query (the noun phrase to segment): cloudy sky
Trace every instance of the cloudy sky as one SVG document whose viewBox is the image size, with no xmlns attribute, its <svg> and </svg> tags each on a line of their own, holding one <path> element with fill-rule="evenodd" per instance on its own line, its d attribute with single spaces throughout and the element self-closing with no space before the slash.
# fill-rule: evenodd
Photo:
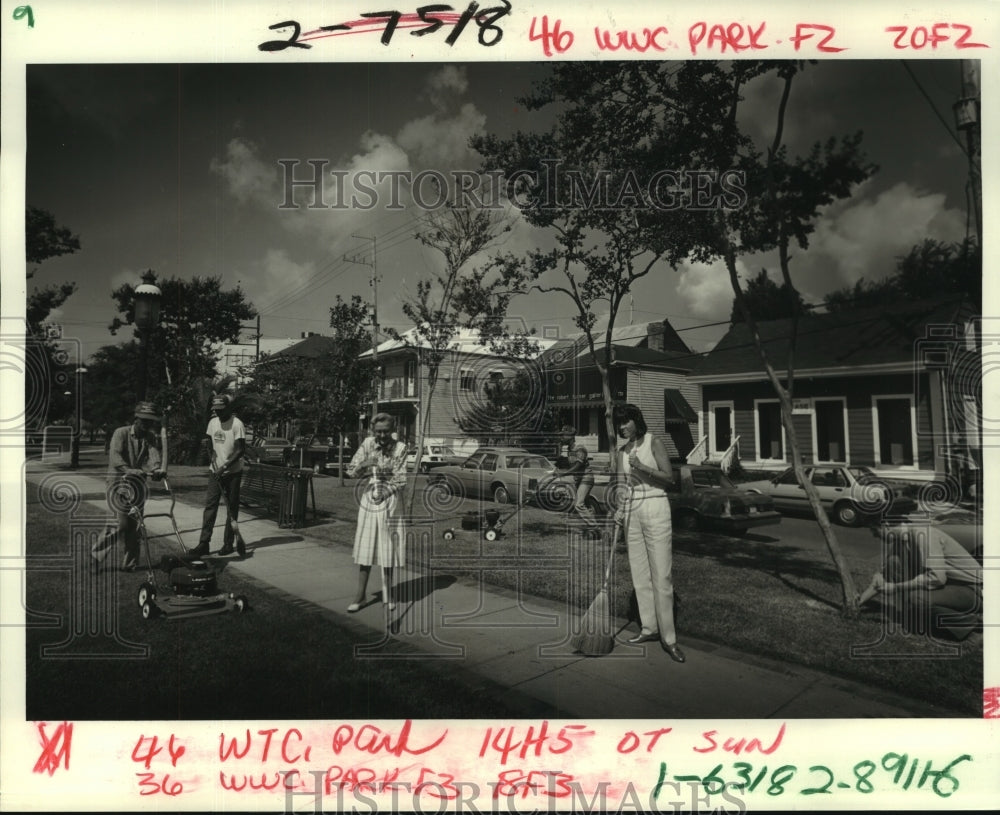
<svg viewBox="0 0 1000 815">
<path fill-rule="evenodd" d="M 283 209 L 282 159 L 300 160 L 299 174 L 311 172 L 305 161 L 324 160 L 327 170 L 451 170 L 476 168 L 478 161 L 467 145 L 469 135 L 482 132 L 505 134 L 549 124 L 518 101 L 546 71 L 545 63 L 353 64 L 110 65 L 33 65 L 27 71 L 27 203 L 48 210 L 80 237 L 81 252 L 42 263 L 32 283 L 43 285 L 73 279 L 80 289 L 52 319 L 82 341 L 85 357 L 104 344 L 120 341 L 106 330 L 115 314 L 110 291 L 150 267 L 164 277 L 221 276 L 227 288 L 238 284 L 261 314 L 264 338 L 298 337 L 302 331 L 327 331 L 328 309 L 337 294 L 371 296 L 370 268 L 344 257 L 370 257 L 371 245 L 357 235 L 378 238 L 379 322 L 405 329 L 400 302 L 414 292 L 417 281 L 438 269 L 439 256 L 414 241 L 418 209 Z M 957 61 L 883 61 L 828 61 L 811 66 L 795 81 L 786 134 L 791 149 L 802 150 L 820 138 L 863 130 L 866 156 L 881 169 L 854 196 L 823 213 L 808 253 L 795 253 L 792 270 L 808 302 L 861 277 L 876 279 L 892 272 L 895 258 L 927 236 L 954 242 L 966 236 L 966 160 L 953 133 L 951 106 L 961 93 Z M 723 268 L 684 264 L 677 271 L 663 265 L 642 281 L 620 317 L 620 324 L 668 318 L 696 350 L 708 348 L 721 330 L 703 325 L 728 320 L 732 295 Z M 572 332 L 570 303 L 553 295 L 515 300 L 514 315 L 530 328 Z M 773 117 L 777 86 L 753 87 L 745 109 L 748 122 L 765 135 Z M 521 225 L 505 238 L 504 251 L 544 245 L 545 237 Z M 744 258 L 746 273 L 778 268 L 772 257 Z"/>
</svg>

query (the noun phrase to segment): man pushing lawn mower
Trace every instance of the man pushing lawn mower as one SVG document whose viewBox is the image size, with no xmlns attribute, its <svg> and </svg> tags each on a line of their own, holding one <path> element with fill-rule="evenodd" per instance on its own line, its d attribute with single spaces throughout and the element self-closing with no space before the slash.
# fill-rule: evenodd
<svg viewBox="0 0 1000 815">
<path fill-rule="evenodd" d="M 108 469 L 108 504 L 115 516 L 116 524 L 90 551 L 95 566 L 100 566 L 117 541 L 121 540 L 124 550 L 122 569 L 129 572 L 135 569 L 139 555 L 139 534 L 135 515 L 130 513 L 132 507 L 142 509 L 146 498 L 146 477 L 151 474 L 155 480 L 166 476 L 156 430 L 162 420 L 151 402 L 139 402 L 135 409 L 133 423 L 116 429 L 110 439 Z"/>
<path fill-rule="evenodd" d="M 245 448 L 245 429 L 241 420 L 233 414 L 232 397 L 228 394 L 216 394 L 212 401 L 212 409 L 215 414 L 209 422 L 206 431 L 210 446 L 210 475 L 199 545 L 188 554 L 198 559 L 209 554 L 211 540 L 221 499 L 225 503 L 227 515 L 222 549 L 217 553 L 224 556 L 233 553 L 234 547 L 241 557 L 246 555 L 245 543 L 238 532 L 237 521 Z"/>
</svg>

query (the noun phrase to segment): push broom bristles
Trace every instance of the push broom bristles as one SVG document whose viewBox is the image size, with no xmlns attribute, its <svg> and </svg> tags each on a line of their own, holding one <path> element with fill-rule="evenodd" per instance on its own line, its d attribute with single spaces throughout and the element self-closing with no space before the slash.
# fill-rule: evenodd
<svg viewBox="0 0 1000 815">
<path fill-rule="evenodd" d="M 575 650 L 585 655 L 592 656 L 598 656 L 610 653 L 614 647 L 614 632 L 613 632 L 606 586 L 603 586 L 581 620 L 579 632 L 572 638 L 571 643 Z"/>
<path fill-rule="evenodd" d="M 571 639 L 571 644 L 576 651 L 589 656 L 600 656 L 610 653 L 614 647 L 614 634 L 608 596 L 608 590 L 611 568 L 616 549 L 620 528 L 616 523 L 612 537 L 610 553 L 602 587 L 581 620 L 579 630 Z"/>
</svg>

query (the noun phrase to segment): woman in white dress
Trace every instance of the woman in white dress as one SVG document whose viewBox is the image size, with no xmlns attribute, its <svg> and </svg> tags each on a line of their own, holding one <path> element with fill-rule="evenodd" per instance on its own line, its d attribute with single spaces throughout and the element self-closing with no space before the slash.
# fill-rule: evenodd
<svg viewBox="0 0 1000 815">
<path fill-rule="evenodd" d="M 379 564 L 383 569 L 382 601 L 393 607 L 390 595 L 393 568 L 405 566 L 405 542 L 397 511 L 405 482 L 406 445 L 394 439 L 395 419 L 390 414 L 378 413 L 373 420 L 373 435 L 364 439 L 353 457 L 347 472 L 353 478 L 368 480 L 359 499 L 359 510 L 353 552 L 354 562 L 360 566 L 356 597 L 346 610 L 351 613 L 357 612 L 365 605 L 368 582 L 372 565 Z"/>
<path fill-rule="evenodd" d="M 629 564 L 637 599 L 641 628 L 640 633 L 627 641 L 634 644 L 658 640 L 664 650 L 674 661 L 682 663 L 687 659 L 677 644 L 673 610 L 674 592 L 672 581 L 672 530 L 669 500 L 665 488 L 674 481 L 670 461 L 662 441 L 649 432 L 641 410 L 634 405 L 628 404 L 615 409 L 615 423 L 620 435 L 626 442 L 619 450 L 619 468 L 630 487 L 626 535 Z"/>
</svg>

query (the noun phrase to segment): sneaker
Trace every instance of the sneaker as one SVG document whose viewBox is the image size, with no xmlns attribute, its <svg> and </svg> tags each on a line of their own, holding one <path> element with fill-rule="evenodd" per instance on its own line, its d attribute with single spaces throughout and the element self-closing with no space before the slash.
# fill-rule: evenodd
<svg viewBox="0 0 1000 815">
<path fill-rule="evenodd" d="M 227 556 L 233 554 L 235 550 L 231 543 L 227 543 L 221 548 L 217 554 L 220 556 Z"/>
<path fill-rule="evenodd" d="M 241 536 L 238 535 L 236 539 L 236 548 L 237 552 L 240 557 L 246 557 L 246 546 L 244 541 Z"/>
<path fill-rule="evenodd" d="M 136 570 L 138 564 L 137 561 L 137 557 L 131 553 L 126 553 L 122 563 L 122 571 L 128 572 L 132 572 Z"/>
</svg>

